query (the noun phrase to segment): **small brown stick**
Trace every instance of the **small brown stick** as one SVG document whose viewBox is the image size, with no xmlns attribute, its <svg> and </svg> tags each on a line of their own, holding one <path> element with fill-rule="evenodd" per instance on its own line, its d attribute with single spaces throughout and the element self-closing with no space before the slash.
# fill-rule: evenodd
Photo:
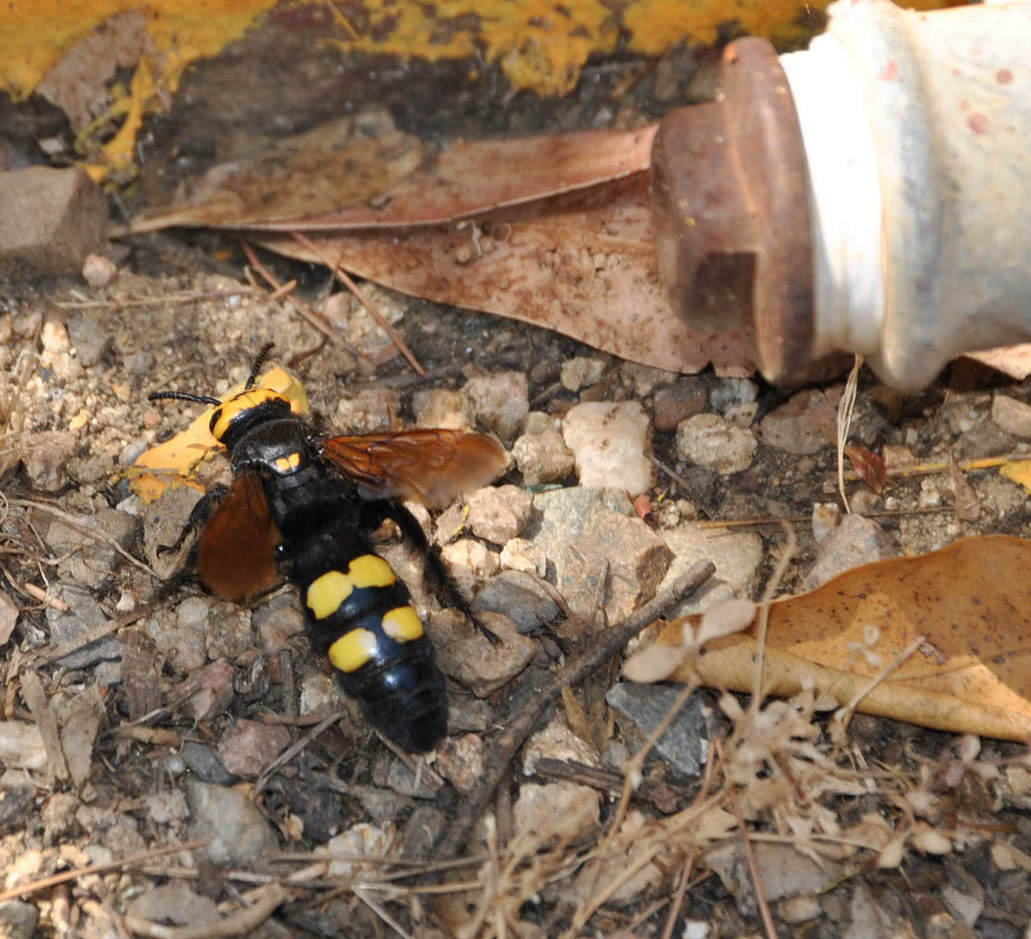
<svg viewBox="0 0 1031 939">
<path fill-rule="evenodd" d="M 754 722 L 758 714 L 761 699 L 770 606 L 774 595 L 780 585 L 790 563 L 797 551 L 797 542 L 793 530 L 786 523 L 783 527 L 786 534 L 786 539 L 781 556 L 772 575 L 765 586 L 759 606 L 759 615 L 756 639 L 755 674 L 750 709 L 750 719 Z"/>
<path fill-rule="evenodd" d="M 201 292 L 175 293 L 150 297 L 124 299 L 115 301 L 105 300 L 55 301 L 54 306 L 65 309 L 126 308 L 156 305 L 167 305 L 182 304 L 206 300 L 259 295 L 253 287 L 236 288 Z"/>
<path fill-rule="evenodd" d="M 217 920 L 179 927 L 169 926 L 127 914 L 125 918 L 126 925 L 135 933 L 155 939 L 221 939 L 250 934 L 280 906 L 289 896 L 288 891 L 278 884 L 270 884 L 253 891 L 258 896 L 253 902 L 233 913 Z"/>
<path fill-rule="evenodd" d="M 341 710 L 331 714 L 322 720 L 298 741 L 281 754 L 262 771 L 255 784 L 255 796 L 261 792 L 271 776 L 276 769 L 290 760 L 329 727 L 346 715 L 347 711 Z"/>
<path fill-rule="evenodd" d="M 77 531 L 99 542 L 103 542 L 111 546 L 120 555 L 142 571 L 159 580 L 161 579 L 151 567 L 133 556 L 120 545 L 117 540 L 80 522 L 73 516 L 50 504 L 24 499 L 12 499 L 9 504 L 25 508 L 32 508 L 50 514 Z"/>
<path fill-rule="evenodd" d="M 542 756 L 535 762 L 534 773 L 543 777 L 577 782 L 608 793 L 622 790 L 624 783 L 624 774 L 616 770 L 593 766 L 573 760 L 561 760 Z M 692 800 L 693 794 L 686 789 L 653 780 L 643 779 L 633 793 L 639 800 L 648 801 L 657 806 L 660 811 L 668 811 L 662 807 L 677 802 L 681 808 Z"/>
<path fill-rule="evenodd" d="M 369 302 L 350 276 L 341 268 L 339 260 L 334 265 L 318 245 L 301 232 L 293 231 L 291 235 L 296 241 L 314 253 L 350 291 L 373 318 L 413 368 L 421 377 L 425 377 L 426 373 L 410 349 L 397 332 Z"/>
<path fill-rule="evenodd" d="M 0 902 L 23 897 L 39 891 L 89 875 L 135 866 L 154 858 L 183 851 L 190 851 L 205 847 L 209 844 L 210 839 L 203 839 L 175 845 L 168 845 L 136 854 L 124 859 L 70 870 L 13 887 L 0 893 Z"/>
<path fill-rule="evenodd" d="M 248 242 L 241 240 L 240 244 L 252 268 L 273 288 L 273 292 L 265 298 L 269 300 L 278 299 L 281 295 L 285 297 L 299 316 L 330 342 L 357 357 L 357 350 L 352 347 L 324 321 L 323 317 L 306 304 L 284 292 L 287 285 L 282 283 L 260 260 Z"/>
<path fill-rule="evenodd" d="M 118 631 L 153 611 L 153 605 L 143 605 L 133 610 L 122 613 L 79 637 L 45 652 L 31 663 L 36 666 L 47 665 L 64 657 L 94 642 Z"/>
<path fill-rule="evenodd" d="M 752 881 L 757 903 L 767 939 L 777 939 L 777 932 L 767 900 L 747 827 L 738 798 L 734 796 L 731 800 L 741 833 L 744 853 Z"/>
<path fill-rule="evenodd" d="M 575 686 L 600 666 L 622 651 L 628 642 L 675 603 L 696 590 L 714 574 L 715 568 L 711 562 L 699 561 L 677 579 L 671 586 L 634 612 L 621 624 L 601 634 L 592 647 L 575 657 L 541 689 L 526 699 L 531 702 L 509 725 L 496 742 L 488 759 L 482 782 L 465 799 L 435 854 L 437 858 L 450 859 L 458 855 L 486 808 L 506 768 L 547 706 L 559 696 L 563 686 Z"/>
<path fill-rule="evenodd" d="M 671 939 L 675 926 L 676 921 L 681 909 L 687 885 L 691 878 L 694 860 L 693 854 L 685 860 L 680 879 L 673 900 L 662 935 L 662 939 Z"/>
</svg>

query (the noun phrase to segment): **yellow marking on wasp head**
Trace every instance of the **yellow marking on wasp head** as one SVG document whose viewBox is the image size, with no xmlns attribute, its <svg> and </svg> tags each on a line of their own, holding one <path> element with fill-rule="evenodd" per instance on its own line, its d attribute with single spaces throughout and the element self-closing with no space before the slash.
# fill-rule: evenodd
<svg viewBox="0 0 1031 939">
<path fill-rule="evenodd" d="M 286 475 L 298 469 L 301 461 L 301 454 L 296 451 L 285 456 L 274 459 L 275 469 L 282 475 Z"/>
<path fill-rule="evenodd" d="M 396 576 L 387 562 L 375 554 L 365 554 L 354 559 L 349 563 L 348 572 L 355 588 L 380 587 L 390 586 L 396 582 Z"/>
<path fill-rule="evenodd" d="M 408 605 L 389 610 L 383 617 L 382 626 L 387 635 L 399 643 L 416 640 L 422 636 L 424 632 L 422 622 L 415 610 Z"/>
<path fill-rule="evenodd" d="M 324 619 L 334 613 L 354 589 L 354 585 L 350 577 L 339 571 L 330 571 L 316 579 L 309 585 L 306 595 L 306 605 L 312 612 L 316 619 Z"/>
<path fill-rule="evenodd" d="M 277 400 L 286 400 L 283 394 L 270 388 L 254 387 L 232 396 L 216 409 L 211 416 L 210 429 L 212 436 L 217 440 L 222 441 L 231 424 L 242 414 L 270 401 Z"/>
<path fill-rule="evenodd" d="M 338 669 L 345 672 L 353 672 L 371 660 L 378 650 L 378 643 L 375 634 L 366 629 L 358 628 L 350 631 L 333 643 L 328 650 L 328 656 L 332 664 Z"/>
</svg>

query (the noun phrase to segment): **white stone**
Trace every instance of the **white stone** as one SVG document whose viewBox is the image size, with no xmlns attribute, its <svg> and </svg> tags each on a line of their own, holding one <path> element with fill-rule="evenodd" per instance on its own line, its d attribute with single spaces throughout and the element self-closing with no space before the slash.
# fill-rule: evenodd
<svg viewBox="0 0 1031 939">
<path fill-rule="evenodd" d="M 573 452 L 580 483 L 583 487 L 616 488 L 637 496 L 652 486 L 653 468 L 645 453 L 650 430 L 648 417 L 642 405 L 637 400 L 618 403 L 590 402 L 577 405 L 568 412 L 563 424 L 563 436 L 566 444 Z"/>
<path fill-rule="evenodd" d="M 677 450 L 681 457 L 695 464 L 712 469 L 722 475 L 727 475 L 745 470 L 750 466 L 758 444 L 755 435 L 749 430 L 731 423 L 717 414 L 703 413 L 686 419 L 678 425 L 676 442 Z"/>
</svg>

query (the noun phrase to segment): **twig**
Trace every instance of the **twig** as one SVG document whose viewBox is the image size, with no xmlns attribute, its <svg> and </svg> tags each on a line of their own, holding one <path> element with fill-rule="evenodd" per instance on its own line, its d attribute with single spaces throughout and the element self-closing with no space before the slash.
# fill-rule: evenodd
<svg viewBox="0 0 1031 939">
<path fill-rule="evenodd" d="M 860 701 L 876 687 L 902 666 L 920 647 L 924 642 L 926 637 L 921 635 L 914 638 L 899 654 L 896 658 L 870 679 L 868 683 L 856 693 L 854 699 L 837 713 L 841 720 L 842 726 L 847 726 Z"/>
<path fill-rule="evenodd" d="M 91 630 L 85 634 L 47 651 L 32 661 L 33 665 L 38 666 L 47 665 L 75 652 L 94 642 L 118 631 L 154 611 L 153 605 L 143 605 L 132 610 L 124 612 Z"/>
<path fill-rule="evenodd" d="M 95 540 L 106 543 L 125 559 L 142 571 L 159 580 L 161 579 L 150 566 L 139 560 L 127 551 L 113 538 L 82 523 L 73 516 L 52 505 L 27 499 L 12 499 L 10 504 L 21 507 L 37 509 L 58 518 L 67 525 Z"/>
<path fill-rule="evenodd" d="M 695 858 L 693 854 L 685 860 L 680 880 L 678 884 L 662 935 L 662 939 L 671 939 L 677 918 L 681 909 L 687 885 L 690 880 Z"/>
<path fill-rule="evenodd" d="M 254 288 L 241 286 L 240 288 L 226 289 L 202 292 L 176 293 L 151 297 L 121 299 L 116 301 L 106 300 L 55 301 L 54 306 L 65 309 L 124 308 L 157 305 L 182 304 L 212 299 L 219 299 L 240 296 L 256 296 L 260 294 Z"/>
<path fill-rule="evenodd" d="M 288 285 L 281 282 L 260 260 L 249 243 L 241 239 L 240 244 L 252 268 L 273 288 L 273 292 L 267 296 L 268 300 L 283 298 L 287 299 L 294 311 L 326 339 L 357 358 L 359 353 L 325 322 L 323 317 L 305 303 L 290 295 L 287 289 Z"/>
<path fill-rule="evenodd" d="M 410 349 L 397 332 L 368 301 L 350 276 L 342 268 L 339 260 L 334 264 L 318 245 L 301 232 L 291 231 L 291 236 L 302 245 L 314 253 L 349 290 L 383 330 L 412 367 L 421 377 L 425 377 L 426 373 Z"/>
<path fill-rule="evenodd" d="M 680 599 L 698 589 L 716 570 L 711 562 L 699 561 L 677 579 L 671 586 L 634 612 L 621 624 L 600 635 L 593 646 L 574 658 L 537 693 L 526 698 L 530 703 L 510 724 L 497 740 L 488 759 L 482 782 L 465 799 L 434 855 L 449 860 L 458 854 L 485 810 L 506 768 L 544 710 L 561 692 L 562 687 L 575 685 L 622 650 L 631 639 Z"/>
<path fill-rule="evenodd" d="M 376 914 L 385 923 L 399 934 L 404 939 L 413 939 L 412 935 L 401 927 L 401 926 L 386 910 L 378 901 L 369 896 L 365 890 L 355 885 L 352 888 L 352 892 Z"/>
<path fill-rule="evenodd" d="M 756 639 L 756 650 L 755 675 L 750 706 L 750 720 L 754 723 L 757 717 L 762 696 L 762 683 L 765 661 L 766 644 L 770 606 L 774 595 L 780 584 L 797 549 L 797 542 L 793 531 L 786 523 L 783 528 L 787 536 L 779 559 L 772 575 L 767 582 L 759 606 L 759 615 Z"/>
<path fill-rule="evenodd" d="M 175 845 L 168 845 L 142 852 L 124 859 L 70 870 L 13 887 L 0 893 L 0 902 L 23 897 L 54 886 L 76 880 L 81 877 L 134 866 L 157 857 L 184 851 L 191 851 L 205 847 L 210 843 L 210 839 L 202 839 Z"/>
<path fill-rule="evenodd" d="M 846 513 L 850 514 L 851 510 L 844 486 L 844 450 L 852 420 L 857 393 L 859 373 L 863 363 L 863 357 L 856 354 L 852 369 L 848 377 L 844 391 L 838 405 L 837 418 L 836 448 L 837 452 L 837 472 L 839 492 Z"/>
<path fill-rule="evenodd" d="M 256 796 L 261 792 L 276 769 L 289 761 L 329 727 L 346 715 L 347 710 L 338 710 L 322 720 L 298 741 L 283 752 L 262 771 L 256 782 L 254 792 Z"/>
<path fill-rule="evenodd" d="M 743 848 L 753 885 L 757 904 L 764 927 L 767 939 L 777 939 L 776 929 L 765 893 L 748 830 L 738 798 L 734 796 L 731 800 L 741 833 Z"/>
<path fill-rule="evenodd" d="M 125 918 L 126 925 L 134 932 L 152 939 L 221 939 L 250 934 L 288 898 L 288 891 L 278 884 L 270 884 L 256 890 L 258 897 L 254 902 L 225 917 L 189 926 L 169 926 L 127 914 Z"/>
</svg>

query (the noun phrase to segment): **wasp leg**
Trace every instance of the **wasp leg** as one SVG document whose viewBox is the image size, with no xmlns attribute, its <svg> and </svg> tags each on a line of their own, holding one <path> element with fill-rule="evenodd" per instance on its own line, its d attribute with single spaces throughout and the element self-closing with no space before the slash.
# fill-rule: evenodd
<svg viewBox="0 0 1031 939">
<path fill-rule="evenodd" d="M 364 504 L 363 511 L 370 513 L 362 519 L 369 524 L 369 530 L 373 530 L 387 518 L 393 520 L 399 527 L 403 536 L 425 560 L 424 576 L 430 587 L 436 590 L 446 604 L 461 611 L 494 646 L 502 641 L 472 610 L 470 604 L 445 568 L 437 549 L 430 545 L 422 528 L 415 516 L 401 504 L 384 500 Z"/>
<path fill-rule="evenodd" d="M 186 523 L 174 543 L 170 545 L 158 545 L 156 551 L 158 555 L 162 555 L 179 551 L 188 538 L 204 525 L 218 504 L 226 494 L 228 490 L 227 486 L 221 484 L 215 486 L 204 495 L 194 506 Z"/>
</svg>

